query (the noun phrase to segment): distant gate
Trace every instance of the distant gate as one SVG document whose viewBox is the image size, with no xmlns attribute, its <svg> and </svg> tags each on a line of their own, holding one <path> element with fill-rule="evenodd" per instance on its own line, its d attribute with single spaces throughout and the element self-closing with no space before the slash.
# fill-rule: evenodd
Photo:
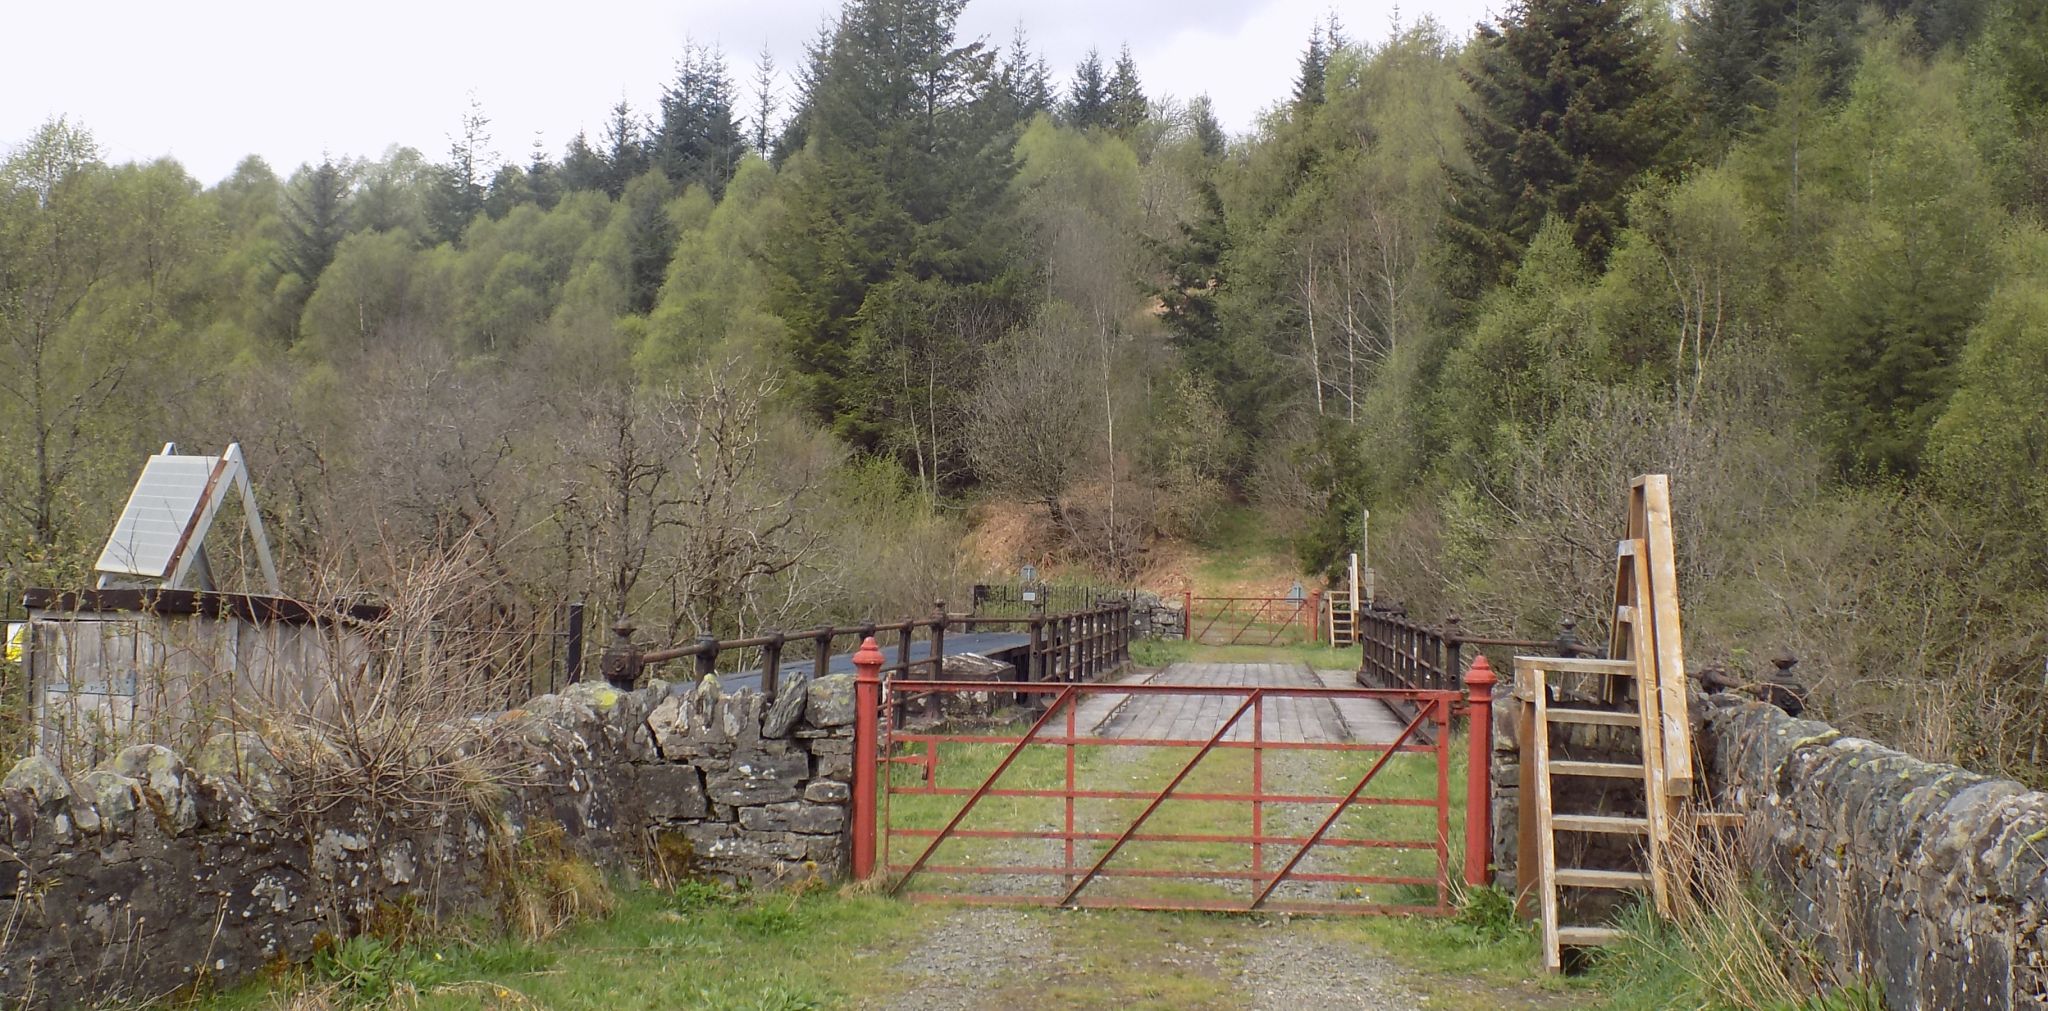
<svg viewBox="0 0 2048 1011">
<path fill-rule="evenodd" d="M 890 892 L 915 900 L 995 905 L 1356 914 L 1384 913 L 1443 914 L 1452 909 L 1450 719 L 1464 692 L 1241 685 L 973 682 L 893 679 L 876 687 L 881 728 L 875 754 L 879 870 L 891 877 Z M 1285 707 L 1315 705 L 1317 700 L 1405 701 L 1415 714 L 1390 743 L 1306 739 L 1273 732 L 1291 718 Z M 926 693 L 965 695 L 980 703 L 1018 702 L 1034 715 L 1026 728 L 979 732 L 908 732 L 888 724 L 895 697 Z M 1206 737 L 1083 736 L 1081 711 L 1090 708 L 1089 727 L 1124 698 L 1195 696 L 1197 711 L 1216 721 Z"/>
<path fill-rule="evenodd" d="M 1280 645 L 1313 644 L 1318 640 L 1319 592 L 1311 592 L 1301 596 L 1269 597 L 1185 597 L 1186 619 L 1184 635 L 1187 640 L 1212 645 Z"/>
</svg>

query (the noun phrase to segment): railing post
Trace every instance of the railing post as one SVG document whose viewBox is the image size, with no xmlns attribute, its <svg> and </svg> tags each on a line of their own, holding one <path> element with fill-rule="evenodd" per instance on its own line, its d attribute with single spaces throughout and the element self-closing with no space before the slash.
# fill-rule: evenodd
<svg viewBox="0 0 2048 1011">
<path fill-rule="evenodd" d="M 1442 635 L 1443 659 L 1446 678 L 1455 677 L 1462 668 L 1462 633 L 1461 618 L 1454 613 L 1447 620 Z"/>
<path fill-rule="evenodd" d="M 948 620 L 945 599 L 937 599 L 935 603 L 935 622 L 931 636 L 931 680 L 940 680 L 943 676 L 943 665 L 946 658 L 944 643 Z"/>
<path fill-rule="evenodd" d="M 1044 680 L 1044 664 L 1042 656 L 1043 644 L 1043 618 L 1034 615 L 1028 622 L 1029 643 L 1024 681 L 1030 683 Z"/>
<path fill-rule="evenodd" d="M 580 680 L 584 647 L 584 633 L 585 603 L 580 600 L 567 605 L 567 616 L 564 655 L 564 682 L 575 683 Z"/>
<path fill-rule="evenodd" d="M 1581 648 L 1575 632 L 1576 621 L 1567 616 L 1561 623 L 1560 632 L 1554 644 L 1558 656 L 1566 658 L 1575 658 L 1579 655 Z"/>
<path fill-rule="evenodd" d="M 877 738 L 881 688 L 880 669 L 885 658 L 872 635 L 866 637 L 854 656 L 856 717 L 854 723 L 854 755 L 851 790 L 853 806 L 852 875 L 855 880 L 868 880 L 874 874 L 879 760 Z"/>
<path fill-rule="evenodd" d="M 1194 619 L 1192 602 L 1193 598 L 1191 586 L 1184 589 L 1183 624 L 1183 635 L 1184 641 L 1191 641 L 1195 638 L 1192 626 Z"/>
<path fill-rule="evenodd" d="M 767 632 L 769 642 L 763 646 L 762 658 L 762 695 L 770 701 L 775 699 L 779 693 L 779 677 L 781 665 L 781 655 L 785 637 L 783 633 L 778 631 Z"/>
<path fill-rule="evenodd" d="M 608 684 L 621 691 L 630 691 L 638 679 L 641 667 L 640 650 L 631 640 L 635 628 L 628 617 L 622 613 L 613 626 L 613 639 L 600 661 L 601 672 Z"/>
<path fill-rule="evenodd" d="M 1468 710 L 1468 778 L 1465 823 L 1465 878 L 1468 885 L 1481 888 L 1489 883 L 1488 867 L 1491 847 L 1490 768 L 1492 740 L 1492 693 L 1497 680 L 1486 657 L 1482 654 L 1476 657 L 1463 679 Z"/>
<path fill-rule="evenodd" d="M 719 652 L 719 641 L 715 635 L 705 632 L 699 634 L 696 640 L 699 646 L 694 663 L 695 674 L 700 682 L 704 676 L 716 674 L 716 662 Z"/>
<path fill-rule="evenodd" d="M 813 663 L 813 680 L 822 680 L 829 675 L 829 669 L 831 654 L 832 633 L 829 627 L 820 631 L 814 636 L 815 644 Z"/>
</svg>

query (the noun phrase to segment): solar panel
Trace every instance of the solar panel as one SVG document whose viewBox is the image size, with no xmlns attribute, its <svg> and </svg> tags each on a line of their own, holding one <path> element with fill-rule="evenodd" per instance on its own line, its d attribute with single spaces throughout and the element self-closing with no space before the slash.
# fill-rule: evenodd
<svg viewBox="0 0 2048 1011">
<path fill-rule="evenodd" d="M 160 454 L 150 457 L 95 567 L 98 572 L 162 579 L 171 574 L 182 539 L 203 504 L 217 458 Z"/>
</svg>

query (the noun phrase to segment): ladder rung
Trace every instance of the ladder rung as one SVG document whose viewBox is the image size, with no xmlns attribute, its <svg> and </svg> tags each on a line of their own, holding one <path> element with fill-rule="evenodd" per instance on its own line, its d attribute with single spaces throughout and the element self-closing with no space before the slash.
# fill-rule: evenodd
<svg viewBox="0 0 2048 1011">
<path fill-rule="evenodd" d="M 1745 815 L 1740 812 L 1698 812 L 1693 816 L 1701 827 L 1728 828 L 1741 828 L 1745 821 Z"/>
<path fill-rule="evenodd" d="M 1634 712 L 1616 712 L 1548 707 L 1547 712 L 1550 722 L 1595 725 L 1640 727 L 1640 715 Z"/>
<path fill-rule="evenodd" d="M 1622 931 L 1610 927 L 1588 926 L 1561 926 L 1556 929 L 1558 944 L 1566 946 L 1603 946 L 1612 944 L 1618 941 L 1624 936 Z"/>
<path fill-rule="evenodd" d="M 1553 760 L 1548 763 L 1552 775 L 1563 775 L 1610 778 L 1640 779 L 1646 774 L 1642 764 L 1565 760 Z"/>
<path fill-rule="evenodd" d="M 1651 880 L 1645 872 L 1570 868 L 1556 868 L 1554 879 L 1558 886 L 1617 889 L 1637 889 L 1647 886 Z"/>
<path fill-rule="evenodd" d="M 1648 834 L 1648 820 L 1641 817 L 1567 814 L 1557 814 L 1552 817 L 1553 830 L 1617 834 Z"/>
</svg>

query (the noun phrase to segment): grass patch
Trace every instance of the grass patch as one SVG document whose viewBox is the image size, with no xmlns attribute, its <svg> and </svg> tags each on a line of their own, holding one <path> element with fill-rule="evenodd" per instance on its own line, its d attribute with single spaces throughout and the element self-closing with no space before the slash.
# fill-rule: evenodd
<svg viewBox="0 0 2048 1011">
<path fill-rule="evenodd" d="M 1297 570 L 1292 551 L 1292 531 L 1272 522 L 1271 517 L 1248 505 L 1234 504 L 1220 509 L 1202 537 L 1195 542 L 1205 556 L 1194 574 L 1202 586 L 1234 585 L 1251 578 L 1268 578 L 1276 571 L 1292 573 Z M 1284 584 L 1274 588 L 1276 593 L 1285 589 Z"/>
<path fill-rule="evenodd" d="M 1616 922 L 1626 935 L 1624 941 L 1600 954 L 1587 976 L 1609 993 L 1602 1011 L 1635 1011 L 1639 1009 L 1698 1009 L 1702 1011 L 1884 1011 L 1881 993 L 1869 983 L 1837 981 L 1809 944 L 1780 927 L 1771 897 L 1754 884 L 1745 884 L 1740 898 L 1689 912 L 1672 922 L 1660 918 L 1645 904 L 1634 907 Z"/>
<path fill-rule="evenodd" d="M 1314 669 L 1356 671 L 1362 662 L 1358 647 L 1337 648 L 1315 645 L 1211 645 L 1183 640 L 1144 639 L 1133 642 L 1131 648 L 1133 662 L 1140 667 L 1163 667 L 1176 662 L 1217 663 L 1302 663 Z"/>
<path fill-rule="evenodd" d="M 402 947 L 368 937 L 351 940 L 326 951 L 310 965 L 286 970 L 278 978 L 186 1005 L 211 1011 L 340 1009 L 397 1007 L 439 1011 L 527 1008 L 604 1011 L 632 1008 L 708 1008 L 783 1011 L 839 1006 L 855 995 L 872 996 L 891 976 L 883 968 L 935 915 L 935 910 L 871 896 L 833 893 L 747 895 L 698 884 L 673 890 L 625 893 L 611 915 L 568 929 L 549 941 L 501 940 Z"/>
</svg>

